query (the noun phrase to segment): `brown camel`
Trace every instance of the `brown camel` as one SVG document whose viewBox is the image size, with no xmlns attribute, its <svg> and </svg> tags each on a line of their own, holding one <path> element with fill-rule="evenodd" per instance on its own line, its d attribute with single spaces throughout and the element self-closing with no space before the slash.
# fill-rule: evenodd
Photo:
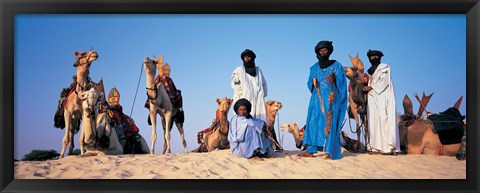
<svg viewBox="0 0 480 193">
<path fill-rule="evenodd" d="M 424 94 L 421 100 L 417 97 L 421 105 L 421 110 L 417 115 L 413 115 L 413 110 L 411 101 L 406 94 L 403 101 L 404 110 L 405 114 L 399 116 L 399 125 L 400 146 L 405 153 L 412 154 L 440 155 L 455 156 L 461 147 L 461 143 L 443 145 L 438 134 L 435 129 L 434 124 L 430 119 L 423 119 L 422 114 L 425 109 L 426 112 L 426 107 L 432 95 L 426 96 Z M 454 104 L 454 108 L 458 109 L 461 103 L 462 97 Z M 427 110 L 427 117 L 429 114 Z"/>
<path fill-rule="evenodd" d="M 305 147 L 302 145 L 304 133 L 304 129 L 305 125 L 303 128 L 299 129 L 297 124 L 295 123 L 289 123 L 287 124 L 281 124 L 280 128 L 281 127 L 282 131 L 290 133 L 293 135 L 296 145 L 296 147 L 303 151 L 305 150 Z M 343 131 L 342 132 L 342 136 L 345 143 L 346 144 L 342 145 L 345 149 L 351 152 L 358 152 L 357 148 L 364 149 L 365 145 L 361 142 L 358 140 L 356 140 L 349 138 L 347 134 Z"/>
<path fill-rule="evenodd" d="M 363 92 L 363 88 L 367 85 L 367 80 L 365 80 L 364 66 L 362 61 L 359 59 L 358 54 L 355 57 L 349 56 L 352 63 L 352 67 L 344 67 L 345 72 L 346 76 L 349 80 L 349 104 L 348 108 L 349 118 L 355 118 L 356 130 L 352 132 L 357 134 L 357 139 L 360 139 L 361 132 L 361 128 L 365 129 L 364 130 L 364 139 L 368 142 L 367 135 L 365 135 L 368 131 L 367 130 L 367 116 L 366 112 L 367 98 L 367 93 Z M 366 151 L 366 149 L 361 149 L 360 146 L 356 146 L 355 149 L 359 151 Z"/>
<path fill-rule="evenodd" d="M 218 99 L 216 99 L 218 106 L 216 118 L 214 120 L 206 133 L 205 141 L 196 149 L 191 152 L 208 152 L 213 151 L 217 149 L 221 150 L 224 149 L 229 149 L 230 147 L 228 139 L 229 125 L 228 116 L 228 112 L 232 102 L 232 99 L 226 97 Z"/>
<path fill-rule="evenodd" d="M 82 108 L 81 99 L 78 97 L 80 92 L 86 91 L 93 87 L 97 85 L 88 78 L 90 64 L 98 58 L 98 53 L 94 50 L 92 50 L 88 52 L 81 52 L 73 51 L 76 58 L 76 61 L 73 66 L 76 67 L 76 84 L 74 92 L 68 95 L 65 102 L 63 115 L 65 122 L 65 132 L 64 136 L 62 140 L 62 149 L 59 158 L 63 158 L 64 156 L 67 145 L 70 144 L 69 151 L 69 156 L 72 152 L 74 147 L 73 136 L 79 131 L 79 127 L 82 116 Z"/>
<path fill-rule="evenodd" d="M 268 121 L 268 133 L 272 146 L 274 150 L 282 150 L 282 147 L 278 146 L 280 145 L 276 137 L 276 134 L 274 128 L 275 119 L 278 111 L 279 110 L 283 107 L 281 102 L 276 101 L 272 100 L 270 100 L 265 103 L 265 104 Z"/>
<path fill-rule="evenodd" d="M 152 134 L 151 138 L 152 144 L 150 151 L 150 154 L 154 154 L 155 144 L 157 138 L 156 129 L 156 116 L 158 113 L 161 117 L 161 122 L 165 133 L 164 138 L 164 145 L 162 153 L 163 154 L 167 153 L 165 152 L 171 153 L 170 144 L 170 132 L 172 128 L 174 123 L 179 131 L 180 135 L 184 148 L 185 153 L 188 153 L 187 144 L 184 137 L 183 122 L 179 122 L 176 116 L 180 111 L 180 109 L 174 107 L 166 91 L 165 87 L 162 83 L 156 84 L 155 83 L 156 68 L 162 69 L 163 61 L 163 55 L 159 58 L 154 56 L 153 60 L 147 57 L 144 58 L 144 69 L 146 73 L 146 78 L 147 94 L 149 105 L 149 116 L 151 121 L 152 129 Z"/>
</svg>

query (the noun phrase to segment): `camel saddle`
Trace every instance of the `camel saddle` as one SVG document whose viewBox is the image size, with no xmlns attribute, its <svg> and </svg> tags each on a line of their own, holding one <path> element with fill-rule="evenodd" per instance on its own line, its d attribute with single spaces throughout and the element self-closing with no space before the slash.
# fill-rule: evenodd
<svg viewBox="0 0 480 193">
<path fill-rule="evenodd" d="M 200 145 L 205 143 L 206 141 L 207 136 L 214 132 L 218 129 L 218 125 L 220 121 L 219 119 L 215 119 L 214 121 L 213 119 L 211 126 L 207 128 L 198 132 L 197 137 L 197 143 Z"/>
<path fill-rule="evenodd" d="M 76 81 L 76 77 L 74 77 L 74 82 L 70 84 L 71 85 L 67 88 L 63 88 L 60 94 L 60 98 L 58 101 L 57 109 L 55 114 L 54 117 L 54 127 L 57 128 L 63 129 L 65 128 L 64 111 L 64 107 L 66 103 L 67 100 L 66 99 L 69 95 L 75 91 L 77 83 Z"/>
<path fill-rule="evenodd" d="M 457 108 L 451 107 L 445 111 L 438 114 L 432 114 L 427 118 L 432 121 L 434 125 L 434 130 L 439 135 L 440 141 L 442 145 L 456 144 L 462 142 L 462 138 L 464 134 L 465 125 L 463 124 L 463 120 L 466 116 L 462 116 Z"/>
</svg>

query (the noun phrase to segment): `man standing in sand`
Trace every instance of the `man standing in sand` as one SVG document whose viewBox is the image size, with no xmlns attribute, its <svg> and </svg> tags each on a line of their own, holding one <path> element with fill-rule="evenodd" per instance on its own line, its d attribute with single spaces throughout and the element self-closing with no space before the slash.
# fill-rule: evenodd
<svg viewBox="0 0 480 193">
<path fill-rule="evenodd" d="M 265 105 L 265 99 L 263 98 L 267 96 L 267 84 L 260 67 L 256 66 L 255 61 L 256 55 L 251 49 L 247 49 L 241 53 L 241 57 L 243 64 L 235 69 L 231 77 L 231 86 L 234 92 L 233 99 L 233 104 L 241 98 L 247 99 L 252 105 L 251 114 L 254 118 L 259 119 L 267 123 L 268 122 Z"/>
<path fill-rule="evenodd" d="M 343 67 L 338 61 L 328 59 L 333 51 L 333 46 L 331 41 L 320 41 L 314 49 L 318 61 L 310 67 L 310 72 L 307 84 L 309 90 L 311 94 L 308 110 L 307 118 L 304 136 L 302 145 L 306 147 L 306 151 L 297 155 L 301 157 L 313 157 L 318 150 L 324 150 L 327 154 L 326 159 L 331 159 L 336 160 L 341 158 L 341 146 L 340 142 L 341 128 L 341 123 L 344 118 L 347 106 L 347 88 L 345 72 Z"/>
<path fill-rule="evenodd" d="M 397 125 L 396 117 L 395 96 L 394 89 L 391 77 L 391 71 L 389 65 L 381 62 L 382 52 L 377 50 L 368 50 L 367 55 L 372 66 L 368 70 L 370 77 L 367 87 L 364 88 L 364 91 L 368 92 L 368 101 L 367 110 L 368 128 L 370 141 L 368 149 L 371 153 L 379 153 L 389 155 L 395 155 L 400 152 L 399 137 L 399 133 Z"/>
</svg>

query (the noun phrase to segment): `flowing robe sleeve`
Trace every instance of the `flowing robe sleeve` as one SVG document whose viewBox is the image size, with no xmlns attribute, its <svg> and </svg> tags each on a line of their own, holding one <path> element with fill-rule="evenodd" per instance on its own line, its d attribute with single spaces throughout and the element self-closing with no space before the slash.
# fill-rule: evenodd
<svg viewBox="0 0 480 193">
<path fill-rule="evenodd" d="M 242 69 L 239 67 L 237 67 L 233 72 L 231 76 L 231 86 L 234 92 L 233 99 L 233 103 L 234 103 L 239 99 L 244 97 L 243 95 L 244 77 L 244 73 L 242 73 Z"/>
<path fill-rule="evenodd" d="M 327 152 L 329 152 L 332 160 L 341 159 L 341 147 L 340 140 L 342 121 L 344 120 L 347 107 L 348 96 L 347 89 L 347 82 L 344 69 L 342 65 L 339 62 L 336 66 L 335 74 L 336 80 L 335 98 L 333 103 L 331 107 L 333 115 L 332 117 L 331 130 L 327 142 Z"/>
<path fill-rule="evenodd" d="M 259 74 L 261 75 L 262 81 L 262 85 L 263 91 L 264 93 L 263 92 L 263 97 L 267 97 L 268 91 L 267 83 L 263 74 L 263 73 L 259 67 Z"/>
<path fill-rule="evenodd" d="M 245 134 L 247 125 L 248 125 L 246 121 L 241 121 L 246 118 L 244 118 L 237 115 L 236 115 L 231 119 L 230 123 L 228 139 L 229 140 L 231 144 L 236 144 L 240 142 L 244 142 L 245 140 Z"/>
<path fill-rule="evenodd" d="M 380 64 L 382 65 L 377 68 L 377 73 L 373 74 L 376 76 L 372 76 L 373 80 L 372 87 L 374 91 L 378 94 L 380 94 L 386 90 L 386 89 L 389 85 L 390 80 L 389 71 L 389 67 L 384 64 Z"/>
</svg>

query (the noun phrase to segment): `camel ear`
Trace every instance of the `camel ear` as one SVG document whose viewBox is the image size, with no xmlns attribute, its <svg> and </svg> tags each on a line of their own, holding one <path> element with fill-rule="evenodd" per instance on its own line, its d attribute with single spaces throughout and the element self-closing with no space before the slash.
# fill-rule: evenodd
<svg viewBox="0 0 480 193">
<path fill-rule="evenodd" d="M 220 101 L 218 98 L 217 99 L 216 97 L 216 101 L 219 105 Z"/>
<path fill-rule="evenodd" d="M 355 58 L 359 59 L 358 58 L 359 56 L 358 55 L 358 51 Z"/>
<path fill-rule="evenodd" d="M 79 54 L 77 53 L 79 52 L 75 51 L 72 53 L 76 56 Z"/>
<path fill-rule="evenodd" d="M 270 100 L 265 103 L 268 105 L 272 105 L 273 103 L 274 102 Z"/>
</svg>

